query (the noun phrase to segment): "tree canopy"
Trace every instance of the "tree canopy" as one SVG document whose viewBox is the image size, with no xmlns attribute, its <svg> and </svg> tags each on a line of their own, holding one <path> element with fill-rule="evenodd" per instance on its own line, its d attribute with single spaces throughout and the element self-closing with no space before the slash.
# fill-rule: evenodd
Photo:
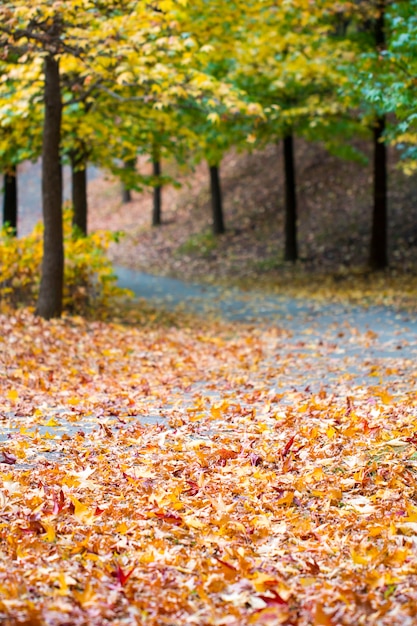
<svg viewBox="0 0 417 626">
<path fill-rule="evenodd" d="M 85 169 L 88 160 L 121 176 L 131 188 L 162 183 L 159 167 L 157 177 L 140 175 L 134 167 L 124 167 L 142 153 L 155 163 L 163 157 L 178 159 L 207 160 L 211 167 L 217 167 L 230 147 L 245 151 L 275 141 L 299 134 L 350 157 L 356 152 L 349 142 L 352 132 L 373 134 L 376 153 L 380 145 L 389 142 L 401 149 L 404 170 L 411 172 L 417 167 L 416 100 L 416 2 L 377 0 L 335 2 L 300 0 L 272 4 L 263 0 L 214 2 L 178 0 L 157 0 L 150 5 L 127 0 L 35 0 L 29 4 L 24 0 L 9 0 L 0 7 L 1 80 L 0 85 L 0 168 L 5 174 L 23 160 L 51 154 L 47 142 L 48 112 L 48 69 L 55 67 L 55 108 L 62 105 L 62 119 L 57 120 L 55 155 L 51 162 L 71 161 L 75 170 Z M 386 195 L 380 171 L 375 184 L 379 190 L 373 202 L 380 207 L 374 214 L 374 222 L 382 219 L 380 195 Z M 375 267 L 383 267 L 387 262 L 385 254 L 374 260 Z M 63 220 L 57 213 L 54 228 Z M 46 192 L 44 210 L 52 193 Z M 57 190 L 55 200 L 57 206 L 61 192 Z M 387 158 L 381 149 L 379 160 Z"/>
</svg>

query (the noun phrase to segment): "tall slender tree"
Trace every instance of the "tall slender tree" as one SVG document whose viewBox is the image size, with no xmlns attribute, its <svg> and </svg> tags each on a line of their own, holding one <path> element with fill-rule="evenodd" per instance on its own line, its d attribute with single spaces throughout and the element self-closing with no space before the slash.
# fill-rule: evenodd
<svg viewBox="0 0 417 626">
<path fill-rule="evenodd" d="M 212 213 L 212 224 L 213 234 L 218 235 L 225 233 L 225 227 L 223 211 L 223 207 L 221 186 L 219 164 L 209 164 L 209 165 L 211 199 Z"/>
<path fill-rule="evenodd" d="M 161 170 L 161 163 L 159 155 L 155 150 L 153 156 L 153 176 L 159 181 L 154 185 L 153 192 L 153 200 L 152 223 L 153 226 L 160 226 L 162 222 L 162 186 L 160 182 Z"/>
<path fill-rule="evenodd" d="M 40 289 L 36 311 L 38 315 L 46 319 L 60 316 L 62 312 L 62 305 L 64 270 L 63 226 L 62 215 L 62 170 L 60 158 L 60 146 L 62 107 L 60 84 L 59 61 L 54 54 L 48 54 L 44 60 L 45 83 L 44 96 L 45 110 L 43 134 L 42 163 L 42 198 L 44 229 L 44 248 Z M 60 37 L 60 26 L 58 20 L 52 33 L 56 38 Z"/>
<path fill-rule="evenodd" d="M 82 236 L 87 236 L 88 211 L 87 188 L 87 162 L 86 153 L 81 150 L 72 152 L 71 159 L 71 186 L 72 194 L 73 216 L 73 222 L 74 232 Z"/>
<path fill-rule="evenodd" d="M 284 135 L 283 144 L 284 167 L 285 173 L 285 244 L 284 261 L 295 262 L 298 258 L 297 225 L 297 209 L 296 186 L 295 174 L 294 151 L 294 138 L 291 132 Z"/>
<path fill-rule="evenodd" d="M 3 202 L 3 224 L 10 228 L 11 232 L 17 236 L 18 199 L 17 174 L 17 166 L 12 166 L 4 175 Z"/>
<path fill-rule="evenodd" d="M 386 115 L 380 113 L 376 118 L 373 130 L 373 143 L 374 157 L 373 168 L 374 172 L 372 226 L 370 249 L 370 264 L 372 268 L 377 270 L 384 269 L 388 264 L 388 223 L 387 200 L 387 152 L 384 134 L 386 126 Z M 377 12 L 374 29 L 375 44 L 378 55 L 382 54 L 386 47 L 385 24 L 386 0 L 377 0 Z"/>
</svg>

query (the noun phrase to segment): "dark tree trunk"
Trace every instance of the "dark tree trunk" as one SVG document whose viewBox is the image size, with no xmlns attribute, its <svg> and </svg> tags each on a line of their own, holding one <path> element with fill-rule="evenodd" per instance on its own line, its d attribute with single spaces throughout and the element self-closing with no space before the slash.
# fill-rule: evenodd
<svg viewBox="0 0 417 626">
<path fill-rule="evenodd" d="M 62 206 L 62 172 L 60 158 L 60 133 L 62 109 L 60 84 L 59 61 L 49 54 L 44 61 L 45 82 L 44 99 L 45 110 L 44 117 L 42 154 L 42 194 L 44 229 L 44 244 L 42 270 L 39 296 L 36 313 L 46 319 L 61 316 L 62 310 L 64 264 Z"/>
<path fill-rule="evenodd" d="M 73 155 L 71 166 L 72 168 L 72 193 L 73 215 L 73 225 L 75 232 L 83 236 L 87 236 L 87 219 L 88 211 L 87 188 L 87 177 L 86 160 L 84 155 Z"/>
<path fill-rule="evenodd" d="M 216 165 L 209 165 L 210 175 L 210 186 L 211 192 L 212 214 L 212 228 L 215 235 L 221 234 L 225 232 L 225 228 L 223 214 L 222 196 L 221 189 L 219 171 L 219 167 Z"/>
<path fill-rule="evenodd" d="M 385 127 L 385 116 L 377 118 L 373 133 L 374 151 L 374 178 L 373 201 L 372 228 L 370 251 L 370 264 L 371 268 L 376 270 L 383 269 L 388 266 L 388 255 L 387 251 L 388 231 L 387 192 L 387 165 L 386 146 L 382 140 Z"/>
<path fill-rule="evenodd" d="M 9 172 L 5 173 L 4 178 L 3 212 L 3 224 L 11 228 L 14 235 L 17 236 L 17 216 L 18 212 L 17 193 L 17 168 L 13 167 Z"/>
<path fill-rule="evenodd" d="M 387 199 L 387 150 L 383 138 L 386 121 L 384 114 L 377 118 L 373 131 L 374 159 L 373 166 L 374 170 L 373 208 L 372 221 L 372 228 L 370 250 L 370 265 L 372 269 L 378 270 L 386 268 L 388 264 L 388 222 Z M 385 47 L 385 0 L 378 0 L 378 14 L 375 24 L 375 43 L 378 51 L 382 51 Z"/>
<path fill-rule="evenodd" d="M 153 200 L 152 226 L 157 226 L 161 225 L 161 194 L 162 188 L 159 184 L 154 187 Z M 158 178 L 161 174 L 161 165 L 159 160 L 153 160 L 153 175 Z"/>
<path fill-rule="evenodd" d="M 296 190 L 293 136 L 289 134 L 284 137 L 283 144 L 284 165 L 285 179 L 285 242 L 284 261 L 295 262 L 298 257 L 297 232 L 297 213 Z"/>
<path fill-rule="evenodd" d="M 125 204 L 129 203 L 132 201 L 131 190 L 129 189 L 124 185 L 122 191 L 122 203 Z"/>
<path fill-rule="evenodd" d="M 133 200 L 132 199 L 131 189 L 124 183 L 123 185 L 122 192 L 122 203 L 129 203 Z M 134 172 L 136 165 L 136 158 L 132 159 L 125 160 L 124 167 L 127 170 L 133 170 Z"/>
</svg>

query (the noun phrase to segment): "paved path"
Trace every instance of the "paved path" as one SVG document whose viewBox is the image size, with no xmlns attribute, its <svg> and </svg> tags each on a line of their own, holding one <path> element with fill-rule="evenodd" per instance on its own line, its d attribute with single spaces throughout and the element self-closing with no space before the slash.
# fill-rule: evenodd
<svg viewBox="0 0 417 626">
<path fill-rule="evenodd" d="M 238 290 L 222 290 L 218 288 L 190 284 L 177 280 L 140 273 L 121 267 L 116 267 L 120 285 L 130 288 L 138 296 L 160 306 L 172 308 L 178 306 L 201 313 L 213 313 L 229 320 L 275 324 L 290 330 L 294 344 L 308 333 L 312 340 L 321 338 L 325 333 L 340 348 L 339 353 L 353 356 L 359 349 L 354 342 L 346 343 L 346 334 L 341 336 L 341 329 L 345 327 L 361 333 L 371 332 L 376 334 L 378 339 L 370 346 L 368 356 L 376 358 L 390 358 L 399 357 L 413 359 L 417 356 L 417 318 L 381 307 L 362 309 L 358 307 L 327 306 L 312 302 L 278 296 L 268 296 L 255 292 L 247 294 Z M 19 233 L 22 235 L 30 231 L 34 224 L 42 218 L 41 203 L 40 162 L 35 164 L 25 163 L 19 167 Z M 70 170 L 64 167 L 64 197 L 68 199 L 70 192 Z M 100 175 L 98 169 L 90 166 L 88 173 L 90 180 Z"/>
<path fill-rule="evenodd" d="M 308 379 L 308 390 L 314 393 L 323 388 L 327 394 L 346 395 L 347 381 L 353 390 L 362 385 L 369 388 L 382 386 L 395 395 L 412 394 L 416 392 L 417 370 L 417 318 L 382 306 L 365 308 L 339 305 L 328 305 L 316 302 L 254 292 L 248 293 L 233 289 L 225 290 L 137 272 L 121 267 L 116 267 L 119 284 L 130 289 L 139 297 L 155 305 L 171 309 L 178 307 L 204 315 L 214 315 L 236 323 L 237 330 L 240 323 L 250 323 L 261 327 L 280 328 L 285 334 L 285 343 L 279 342 L 271 346 L 268 352 L 257 365 L 258 375 L 265 378 L 273 391 L 285 394 L 294 389 L 301 390 Z M 39 165 L 22 171 L 20 179 L 21 213 L 26 226 L 40 217 Z M 164 422 L 166 407 L 161 407 L 146 417 L 137 417 L 145 423 Z M 190 390 L 188 396 L 183 398 L 184 408 L 195 393 L 214 394 L 203 381 Z M 61 427 L 70 432 L 81 427 L 72 425 L 61 419 Z M 91 418 L 82 426 L 85 431 L 96 427 L 96 420 Z M 287 358 L 285 368 L 277 366 L 283 361 L 283 344 Z M 0 433 L 0 440 L 7 436 Z"/>
<path fill-rule="evenodd" d="M 157 277 L 137 272 L 121 267 L 115 267 L 120 285 L 130 289 L 139 297 L 165 308 L 173 309 L 177 307 L 200 314 L 214 315 L 237 323 L 242 322 L 278 327 L 287 332 L 289 350 L 301 351 L 310 368 L 314 372 L 314 359 L 320 364 L 321 353 L 320 342 L 331 346 L 331 350 L 326 350 L 326 359 L 332 361 L 335 367 L 345 368 L 352 377 L 352 382 L 358 384 L 371 383 L 373 375 L 368 363 L 374 362 L 384 369 L 389 369 L 389 365 L 400 362 L 407 371 L 413 369 L 417 359 L 417 318 L 387 307 L 361 307 L 337 304 L 328 304 L 276 295 L 266 295 L 260 292 L 243 292 L 236 289 L 223 290 L 219 288 L 186 283 L 182 281 L 163 277 Z M 319 373 L 313 387 L 324 384 Z M 366 371 L 371 378 L 367 379 Z M 317 373 L 322 369 L 317 367 Z"/>
</svg>

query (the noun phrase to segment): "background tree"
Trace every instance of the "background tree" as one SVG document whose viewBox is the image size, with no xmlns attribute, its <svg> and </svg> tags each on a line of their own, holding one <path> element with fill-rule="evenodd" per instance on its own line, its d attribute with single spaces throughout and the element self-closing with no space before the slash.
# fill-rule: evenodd
<svg viewBox="0 0 417 626">
<path fill-rule="evenodd" d="M 40 291 L 37 311 L 40 316 L 47 318 L 60 316 L 62 307 L 63 267 L 64 260 L 62 218 L 61 127 L 62 98 L 60 66 L 64 67 L 66 58 L 74 58 L 88 68 L 93 76 L 99 75 L 102 91 L 124 102 L 134 99 L 155 108 L 164 108 L 175 98 L 194 95 L 201 90 L 182 69 L 188 37 L 179 27 L 176 33 L 170 10 L 173 3 L 163 1 L 161 9 L 156 2 L 153 6 L 144 6 L 127 0 L 123 4 L 108 2 L 97 3 L 87 0 L 80 5 L 79 0 L 67 0 L 58 4 L 36 0 L 29 6 L 22 0 L 15 0 L 0 6 L 0 45 L 7 52 L 11 48 L 16 61 L 42 59 L 44 80 L 43 94 L 44 110 L 42 153 L 42 187 L 44 230 L 44 251 Z M 84 86 L 89 78 L 85 73 Z M 111 157 L 113 162 L 117 154 Z"/>
<path fill-rule="evenodd" d="M 9 64 L 0 62 L 0 75 L 4 78 L 0 83 L 0 171 L 4 175 L 3 198 L 3 224 L 8 225 L 13 233 L 17 235 L 18 217 L 18 165 L 24 161 L 30 159 L 34 160 L 39 156 L 41 147 L 41 135 L 40 131 L 42 114 L 39 100 L 40 96 L 39 87 L 40 69 L 39 64 L 24 65 L 18 65 L 9 73 Z M 14 58 L 10 52 L 6 57 Z"/>
<path fill-rule="evenodd" d="M 254 130 L 251 141 L 255 147 L 282 140 L 285 184 L 284 257 L 286 261 L 294 262 L 298 259 L 296 169 L 294 155 L 294 136 L 316 137 L 323 140 L 332 122 L 346 111 L 347 103 L 338 97 L 337 90 L 341 77 L 336 61 L 347 53 L 331 35 L 333 27 L 330 19 L 333 3 L 325 1 L 318 3 L 307 3 L 300 0 L 290 3 L 282 3 L 277 7 L 260 2 L 258 16 L 249 15 L 244 31 L 248 36 L 242 37 L 237 46 L 237 58 L 233 74 L 234 83 L 247 93 L 249 98 L 263 106 L 264 118 Z"/>
</svg>

